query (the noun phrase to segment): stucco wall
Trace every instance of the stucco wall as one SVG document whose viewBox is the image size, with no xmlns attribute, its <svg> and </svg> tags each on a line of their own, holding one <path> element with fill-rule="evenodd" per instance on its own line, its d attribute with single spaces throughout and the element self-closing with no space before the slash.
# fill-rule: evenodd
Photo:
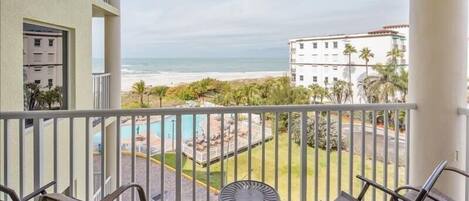
<svg viewBox="0 0 469 201">
<path fill-rule="evenodd" d="M 92 109 L 91 49 L 92 5 L 91 0 L 0 0 L 0 111 L 18 111 L 23 110 L 23 29 L 23 22 L 54 27 L 68 31 L 69 47 L 68 104 L 70 109 Z M 18 148 L 18 121 L 9 121 L 9 128 L 10 134 L 8 139 L 9 149 L 9 159 L 7 163 L 9 170 L 8 174 L 9 186 L 18 189 L 19 179 L 18 165 L 19 161 Z M 77 180 L 77 194 L 78 198 L 84 198 L 84 181 L 85 175 L 84 156 L 84 120 L 76 120 L 75 125 L 75 164 L 83 164 L 83 168 L 75 168 L 75 176 Z M 59 120 L 59 191 L 64 190 L 68 185 L 68 163 L 68 119 Z M 43 183 L 51 181 L 53 174 L 51 124 L 46 124 L 44 131 L 44 166 Z M 32 129 L 27 129 L 24 137 L 25 141 L 25 184 L 25 194 L 32 190 L 33 175 L 32 162 Z M 0 144 L 4 145 L 3 136 L 3 121 L 0 125 Z M 0 145 L 2 158 L 2 168 L 3 166 L 3 146 Z M 0 178 L 3 183 L 4 175 L 2 169 Z"/>
</svg>

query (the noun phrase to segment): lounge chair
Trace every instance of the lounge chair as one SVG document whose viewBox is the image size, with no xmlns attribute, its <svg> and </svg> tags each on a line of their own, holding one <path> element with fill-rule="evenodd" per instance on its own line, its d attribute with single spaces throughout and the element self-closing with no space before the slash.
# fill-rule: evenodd
<svg viewBox="0 0 469 201">
<path fill-rule="evenodd" d="M 56 182 L 51 182 L 33 192 L 22 198 L 20 198 L 14 190 L 2 185 L 0 185 L 0 192 L 2 192 L 6 194 L 12 201 L 27 201 L 40 195 L 48 193 L 46 192 L 46 188 L 47 189 L 56 184 L 54 183 Z"/>
<path fill-rule="evenodd" d="M 429 197 L 431 200 L 438 201 L 452 201 L 455 199 L 453 199 L 449 196 L 444 194 L 436 189 L 432 189 L 430 193 L 429 192 Z M 395 192 L 400 193 L 398 192 L 406 190 L 408 191 L 405 195 L 405 197 L 415 197 L 420 190 L 421 189 L 414 187 L 410 186 L 406 185 L 408 186 L 402 186 L 395 190 Z M 447 166 L 444 170 L 450 172 L 458 174 L 463 176 L 467 178 L 469 178 L 469 173 L 466 172 L 462 170 L 452 167 Z"/>
<path fill-rule="evenodd" d="M 27 201 L 39 196 L 39 201 L 78 201 L 80 200 L 70 197 L 63 194 L 55 193 L 47 194 L 46 190 L 57 183 L 53 181 L 40 188 L 36 190 L 32 193 L 22 198 L 19 198 L 15 191 L 5 186 L 0 185 L 0 192 L 2 192 L 9 196 L 12 201 Z M 113 201 L 119 197 L 123 193 L 129 189 L 136 188 L 137 190 L 140 201 L 146 201 L 145 193 L 142 187 L 134 183 L 129 183 L 131 184 L 124 185 L 120 187 L 110 194 L 104 197 L 102 201 Z"/>
<path fill-rule="evenodd" d="M 140 201 L 146 201 L 146 199 L 145 194 L 143 189 L 140 185 L 133 183 L 129 183 L 131 184 L 124 185 L 120 187 L 110 194 L 104 197 L 101 201 L 113 201 L 123 194 L 126 191 L 133 188 L 136 188 L 139 198 Z M 55 193 L 53 194 L 45 194 L 40 197 L 39 201 L 79 201 L 78 199 L 72 198 L 62 194 Z"/>
<path fill-rule="evenodd" d="M 360 201 L 364 199 L 366 193 L 370 186 L 382 191 L 387 194 L 391 196 L 391 201 L 417 201 L 432 200 L 441 201 L 433 195 L 429 195 L 429 193 L 432 189 L 437 180 L 442 173 L 445 169 L 447 165 L 447 161 L 443 161 L 439 163 L 425 183 L 420 189 L 415 188 L 411 189 L 406 187 L 399 188 L 394 191 L 387 188 L 382 185 L 378 184 L 377 183 L 366 178 L 361 176 L 356 176 L 366 184 L 364 186 L 357 199 L 343 191 L 335 201 Z M 408 190 L 416 191 L 419 193 L 413 194 L 408 194 L 402 195 L 398 193 L 401 190 L 407 189 Z M 428 197 L 430 199 L 425 199 Z"/>
</svg>

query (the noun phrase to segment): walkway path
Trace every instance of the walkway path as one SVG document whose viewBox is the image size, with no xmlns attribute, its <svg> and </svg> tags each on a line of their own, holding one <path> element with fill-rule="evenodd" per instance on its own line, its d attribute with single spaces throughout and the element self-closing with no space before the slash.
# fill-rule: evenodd
<svg viewBox="0 0 469 201">
<path fill-rule="evenodd" d="M 150 166 L 150 190 L 152 198 L 161 194 L 160 188 L 161 184 L 161 173 L 160 175 L 161 168 L 160 164 L 151 161 Z M 165 179 L 164 183 L 165 189 L 165 193 L 164 200 L 167 201 L 175 200 L 175 172 L 170 169 L 165 167 Z M 136 157 L 136 182 L 142 186 L 146 191 L 146 160 L 142 158 Z M 122 177 L 121 184 L 130 183 L 131 175 L 131 157 L 128 155 L 122 155 Z M 182 188 L 182 200 L 192 200 L 192 180 L 187 178 L 183 176 L 181 184 Z M 196 184 L 196 201 L 206 201 L 206 187 L 197 183 Z M 218 196 L 211 192 L 210 201 L 216 201 L 218 198 Z M 122 200 L 130 200 L 130 193 L 125 193 L 122 198 Z M 99 159 L 95 158 L 95 169 L 98 163 L 99 165 Z M 136 195 L 136 201 L 138 196 Z M 154 201 L 153 199 L 149 201 Z"/>
</svg>

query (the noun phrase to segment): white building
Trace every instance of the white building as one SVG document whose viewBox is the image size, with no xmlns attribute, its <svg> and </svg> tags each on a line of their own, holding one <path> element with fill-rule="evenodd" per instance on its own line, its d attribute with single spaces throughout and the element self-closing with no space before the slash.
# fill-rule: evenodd
<svg viewBox="0 0 469 201">
<path fill-rule="evenodd" d="M 394 48 L 398 48 L 404 51 L 404 57 L 397 62 L 401 65 L 407 66 L 408 56 L 408 41 L 409 25 L 393 25 L 391 26 L 384 26 L 382 29 L 360 34 L 347 34 L 299 38 L 289 40 L 290 58 L 290 74 L 292 82 L 297 86 L 302 86 L 307 87 L 312 84 L 318 84 L 324 87 L 331 87 L 335 81 L 340 80 L 349 81 L 348 56 L 343 54 L 346 44 L 350 44 L 357 49 L 357 53 L 352 54 L 351 58 L 352 70 L 352 80 L 355 103 L 363 102 L 364 98 L 361 94 L 363 94 L 358 88 L 358 83 L 366 77 L 366 64 L 364 60 L 359 58 L 360 52 L 363 48 L 369 48 L 375 56 L 369 60 L 368 66 L 370 76 L 374 73 L 371 66 L 378 64 L 385 64 L 388 60 L 387 53 Z"/>
<path fill-rule="evenodd" d="M 63 86 L 63 55 L 62 32 L 25 31 L 23 34 L 23 55 L 24 79 L 25 83 L 37 83 L 43 88 L 48 87 Z"/>
</svg>

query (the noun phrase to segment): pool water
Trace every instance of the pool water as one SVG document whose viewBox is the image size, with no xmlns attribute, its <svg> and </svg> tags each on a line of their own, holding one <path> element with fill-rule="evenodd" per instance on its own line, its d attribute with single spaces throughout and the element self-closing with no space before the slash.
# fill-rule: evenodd
<svg viewBox="0 0 469 201">
<path fill-rule="evenodd" d="M 182 136 L 183 140 L 187 140 L 192 139 L 193 135 L 193 115 L 182 115 Z M 176 137 L 175 126 L 176 120 L 176 116 L 167 116 L 164 120 L 164 133 L 166 139 L 172 139 Z M 122 125 L 121 128 L 121 140 L 130 140 L 132 133 L 132 125 Z M 206 126 L 202 125 L 206 118 L 206 115 L 196 115 L 196 135 L 200 134 L 204 130 Z M 150 131 L 154 136 L 155 134 L 159 137 L 161 137 L 161 121 L 155 121 L 150 124 Z M 146 135 L 147 131 L 146 130 L 146 124 L 135 125 L 135 134 Z M 97 132 L 93 137 L 94 144 L 100 144 L 101 140 L 101 133 Z"/>
</svg>

